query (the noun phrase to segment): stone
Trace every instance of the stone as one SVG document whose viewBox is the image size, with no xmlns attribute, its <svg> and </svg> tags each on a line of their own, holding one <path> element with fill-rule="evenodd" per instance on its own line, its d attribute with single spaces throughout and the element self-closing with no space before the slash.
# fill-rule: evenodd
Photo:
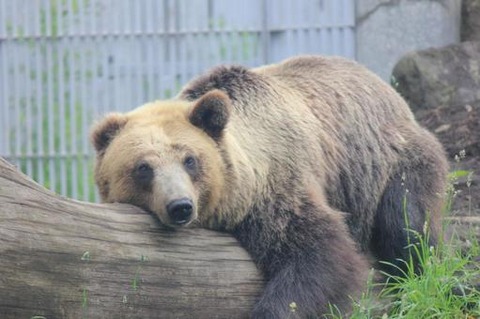
<svg viewBox="0 0 480 319">
<path fill-rule="evenodd" d="M 480 42 L 465 42 L 437 49 L 429 49 L 410 53 L 401 58 L 394 68 L 392 75 L 392 84 L 407 101 L 414 112 L 423 109 L 433 109 L 456 106 L 477 105 L 480 100 Z"/>
</svg>

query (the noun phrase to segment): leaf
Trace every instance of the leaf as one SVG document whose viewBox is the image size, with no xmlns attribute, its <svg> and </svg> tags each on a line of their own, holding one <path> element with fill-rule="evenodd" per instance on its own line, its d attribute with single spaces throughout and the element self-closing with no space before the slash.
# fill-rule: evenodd
<svg viewBox="0 0 480 319">
<path fill-rule="evenodd" d="M 451 179 L 457 179 L 459 178 L 468 176 L 468 175 L 473 172 L 466 170 L 457 170 L 453 171 L 448 174 L 448 178 Z"/>
</svg>

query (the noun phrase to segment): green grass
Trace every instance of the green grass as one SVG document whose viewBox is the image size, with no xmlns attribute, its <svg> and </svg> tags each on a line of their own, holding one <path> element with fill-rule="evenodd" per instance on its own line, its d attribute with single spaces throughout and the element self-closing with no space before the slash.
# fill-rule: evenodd
<svg viewBox="0 0 480 319">
<path fill-rule="evenodd" d="M 471 286 L 476 277 L 478 282 L 480 271 L 479 264 L 475 265 L 472 259 L 479 254 L 479 246 L 477 241 L 465 253 L 444 244 L 439 245 L 437 249 L 426 245 L 426 241 L 422 239 L 419 245 L 413 249 L 423 269 L 421 276 L 415 273 L 411 262 L 405 262 L 407 269 L 403 277 L 389 277 L 389 281 L 378 294 L 373 293 L 375 284 L 370 283 L 370 288 L 359 303 L 355 303 L 353 312 L 350 318 L 362 319 L 367 318 L 401 318 L 409 319 L 432 318 L 447 319 L 466 318 L 480 318 L 480 292 Z M 336 315 L 332 312 L 332 318 L 344 318 Z"/>
<path fill-rule="evenodd" d="M 327 318 L 340 319 L 346 318 L 361 319 L 379 318 L 402 319 L 469 319 L 480 318 L 480 292 L 478 288 L 480 284 L 480 264 L 478 260 L 480 253 L 480 243 L 473 232 L 469 238 L 467 247 L 459 248 L 459 240 L 454 233 L 447 241 L 440 241 L 436 247 L 428 247 L 428 234 L 423 236 L 416 232 L 410 231 L 410 237 L 418 239 L 418 244 L 409 244 L 410 255 L 409 260 L 402 261 L 406 269 L 401 277 L 395 277 L 384 273 L 387 283 L 374 283 L 371 275 L 367 290 L 359 301 L 354 302 L 353 310 L 349 317 L 340 316 L 335 307 L 331 307 L 331 312 Z M 450 174 L 450 184 L 446 206 L 450 210 L 457 178 L 472 173 L 461 171 L 455 171 Z M 415 273 L 413 260 L 417 260 L 423 270 L 421 274 Z M 443 227 L 444 231 L 448 224 Z"/>
</svg>

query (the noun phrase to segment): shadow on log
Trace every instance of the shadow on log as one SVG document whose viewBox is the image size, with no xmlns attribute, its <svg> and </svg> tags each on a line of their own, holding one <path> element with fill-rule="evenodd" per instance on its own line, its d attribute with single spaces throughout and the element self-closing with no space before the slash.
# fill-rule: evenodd
<svg viewBox="0 0 480 319">
<path fill-rule="evenodd" d="M 201 229 L 189 229 L 172 231 L 164 230 L 154 217 L 133 206 L 116 204 L 102 205 L 71 200 L 54 194 L 40 186 L 18 171 L 0 157 L 0 318 L 69 318 L 246 318 L 263 287 L 263 279 L 248 255 L 230 235 Z"/>
</svg>

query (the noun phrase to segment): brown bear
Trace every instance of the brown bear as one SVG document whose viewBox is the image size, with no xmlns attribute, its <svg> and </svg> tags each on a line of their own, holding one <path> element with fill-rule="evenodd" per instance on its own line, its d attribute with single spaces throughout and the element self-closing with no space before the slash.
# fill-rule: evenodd
<svg viewBox="0 0 480 319">
<path fill-rule="evenodd" d="M 434 136 L 418 125 L 404 100 L 386 83 L 357 63 L 336 57 L 303 56 L 290 59 L 278 64 L 252 69 L 236 66 L 221 66 L 189 83 L 175 99 L 150 103 L 125 114 L 110 114 L 93 129 L 92 138 L 97 154 L 95 179 L 104 202 L 119 202 L 135 204 L 157 215 L 161 222 L 174 228 L 192 224 L 233 233 L 268 279 L 264 292 L 253 310 L 252 318 L 306 318 L 329 312 L 329 303 L 335 304 L 341 311 L 348 311 L 351 300 L 364 286 L 369 265 L 365 257 L 367 252 L 382 260 L 401 265 L 397 259 L 408 259 L 409 228 L 421 233 L 429 228 L 431 245 L 435 244 L 448 164 L 441 146 Z M 293 302 L 297 304 L 296 313 L 290 313 L 289 305 Z"/>
</svg>

